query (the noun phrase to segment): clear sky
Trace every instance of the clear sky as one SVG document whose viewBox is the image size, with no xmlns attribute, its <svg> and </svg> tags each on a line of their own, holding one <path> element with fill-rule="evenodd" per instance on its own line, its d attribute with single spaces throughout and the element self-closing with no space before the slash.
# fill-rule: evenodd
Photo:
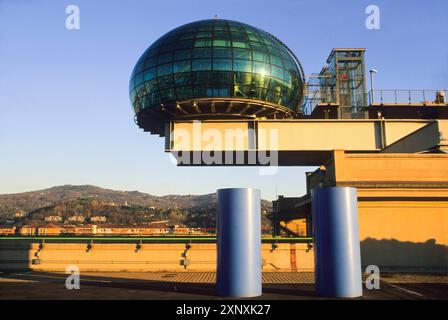
<svg viewBox="0 0 448 320">
<path fill-rule="evenodd" d="M 379 1 L 375 0 L 361 1 L 237 0 L 216 1 L 206 0 L 121 1 L 101 0 L 0 0 L 0 193 L 22 192 L 64 184 L 91 184 L 118 190 L 137 190 L 154 194 L 195 194 L 212 193 L 219 187 L 246 186 L 261 188 L 263 198 L 274 199 L 276 192 L 294 197 L 305 193 L 304 173 L 315 168 L 293 167 L 281 168 L 274 176 L 260 176 L 257 168 L 175 167 L 163 151 L 164 139 L 143 132 L 133 123 L 133 114 L 128 96 L 128 81 L 134 64 L 146 48 L 160 36 L 178 26 L 192 21 L 211 18 L 216 14 L 221 18 L 241 21 L 270 32 L 287 44 L 301 60 L 306 74 L 320 71 L 332 47 L 367 47 L 366 68 L 377 68 L 376 89 L 446 89 L 448 85 L 448 1 Z M 65 8 L 72 3 L 80 7 L 80 30 L 65 29 Z M 380 30 L 370 30 L 365 27 L 366 6 L 375 3 L 380 9 Z"/>
</svg>

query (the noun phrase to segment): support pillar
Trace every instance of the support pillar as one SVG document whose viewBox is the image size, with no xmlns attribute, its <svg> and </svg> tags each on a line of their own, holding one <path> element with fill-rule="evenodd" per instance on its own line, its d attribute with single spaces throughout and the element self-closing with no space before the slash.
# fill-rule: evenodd
<svg viewBox="0 0 448 320">
<path fill-rule="evenodd" d="M 358 226 L 357 193 L 355 188 L 343 187 L 329 187 L 312 189 L 312 208 L 315 263 L 315 286 L 316 294 L 320 296 L 352 298 L 362 296 L 362 283 L 360 249 Z"/>
<path fill-rule="evenodd" d="M 217 294 L 221 296 L 240 297 L 254 297 L 262 295 L 261 252 L 261 209 L 260 190 L 251 188 L 229 188 L 227 189 L 219 189 L 216 194 L 217 200 L 217 278 L 216 282 Z"/>
</svg>

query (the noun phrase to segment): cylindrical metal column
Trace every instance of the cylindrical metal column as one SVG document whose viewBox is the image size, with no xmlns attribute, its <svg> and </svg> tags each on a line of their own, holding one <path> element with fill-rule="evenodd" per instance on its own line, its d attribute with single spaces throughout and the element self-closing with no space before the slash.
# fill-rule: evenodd
<svg viewBox="0 0 448 320">
<path fill-rule="evenodd" d="M 339 297 L 357 297 L 362 296 L 362 284 L 360 250 L 358 227 L 357 193 L 355 188 L 343 187 L 330 187 L 312 189 L 312 210 L 314 241 L 315 267 L 315 286 L 316 294 L 320 296 Z"/>
<path fill-rule="evenodd" d="M 217 198 L 217 278 L 216 282 L 217 294 L 221 296 L 242 297 L 253 297 L 262 295 L 261 256 L 261 218 L 260 191 L 252 188 L 229 188 L 227 189 L 219 189 L 216 194 Z"/>
</svg>

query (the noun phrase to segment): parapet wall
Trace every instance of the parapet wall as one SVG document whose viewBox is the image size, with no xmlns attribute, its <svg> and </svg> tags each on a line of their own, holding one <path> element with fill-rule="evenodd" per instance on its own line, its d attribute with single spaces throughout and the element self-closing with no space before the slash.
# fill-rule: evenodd
<svg viewBox="0 0 448 320">
<path fill-rule="evenodd" d="M 23 271 L 27 270 L 65 272 L 67 265 L 77 265 L 81 271 L 98 272 L 111 271 L 109 272 L 131 271 L 136 272 L 159 271 L 177 272 L 184 271 L 215 271 L 216 263 L 216 245 L 212 243 L 193 243 L 188 245 L 182 244 L 141 244 L 140 248 L 135 244 L 111 244 L 105 243 L 88 245 L 88 243 L 46 243 L 41 246 L 37 243 L 29 243 L 25 241 L 11 241 L 0 242 L 0 270 L 5 271 L 18 270 Z M 265 242 L 262 246 L 262 259 L 263 271 L 314 271 L 314 258 L 313 249 L 304 243 L 281 243 L 273 245 Z"/>
</svg>

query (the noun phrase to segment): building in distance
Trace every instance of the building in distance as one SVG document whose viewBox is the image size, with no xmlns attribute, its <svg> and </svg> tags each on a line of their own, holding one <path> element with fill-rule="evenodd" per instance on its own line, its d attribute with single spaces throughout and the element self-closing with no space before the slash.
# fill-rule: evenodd
<svg viewBox="0 0 448 320">
<path fill-rule="evenodd" d="M 85 218 L 81 215 L 73 215 L 75 216 L 70 216 L 68 219 L 68 221 L 73 222 L 84 222 L 85 220 Z"/>
<path fill-rule="evenodd" d="M 107 221 L 107 217 L 105 216 L 95 216 L 91 217 L 90 221 L 93 222 L 105 222 Z"/>
<path fill-rule="evenodd" d="M 50 222 L 60 222 L 62 221 L 62 217 L 60 216 L 48 216 L 44 218 L 45 221 Z"/>
</svg>

